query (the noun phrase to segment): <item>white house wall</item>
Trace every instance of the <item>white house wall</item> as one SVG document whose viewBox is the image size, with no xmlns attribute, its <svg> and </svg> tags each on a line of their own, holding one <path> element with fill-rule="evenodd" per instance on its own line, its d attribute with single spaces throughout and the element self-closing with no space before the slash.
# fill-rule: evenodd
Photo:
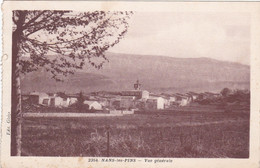
<svg viewBox="0 0 260 168">
<path fill-rule="evenodd" d="M 188 103 L 188 99 L 182 99 L 180 106 L 186 106 Z"/>
<path fill-rule="evenodd" d="M 55 106 L 63 106 L 63 98 L 59 97 L 55 97 Z"/>
<path fill-rule="evenodd" d="M 48 106 L 50 104 L 50 100 L 48 96 L 39 96 L 39 104 L 42 104 L 43 106 L 43 100 L 45 99 L 49 99 Z"/>
<path fill-rule="evenodd" d="M 145 90 L 143 90 L 142 93 L 142 97 L 140 98 L 144 99 L 148 99 L 149 97 L 149 92 Z"/>
<path fill-rule="evenodd" d="M 164 99 L 160 97 L 158 98 L 157 99 L 157 109 L 164 109 Z"/>
<path fill-rule="evenodd" d="M 102 110 L 102 105 L 97 102 L 93 102 L 93 103 L 89 105 L 89 109 Z"/>
<path fill-rule="evenodd" d="M 169 99 L 170 102 L 175 102 L 176 101 L 176 97 L 170 97 L 170 101 Z"/>
<path fill-rule="evenodd" d="M 75 104 L 77 102 L 77 98 L 70 98 L 69 101 L 69 105 Z"/>
</svg>

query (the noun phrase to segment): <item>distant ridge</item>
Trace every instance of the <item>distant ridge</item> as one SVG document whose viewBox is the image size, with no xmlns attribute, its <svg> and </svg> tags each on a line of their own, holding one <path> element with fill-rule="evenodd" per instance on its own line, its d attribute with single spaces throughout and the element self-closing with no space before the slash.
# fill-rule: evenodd
<svg viewBox="0 0 260 168">
<path fill-rule="evenodd" d="M 134 56 L 141 57 L 152 57 L 152 58 L 156 57 L 160 57 L 169 58 L 178 59 L 183 60 L 181 59 L 200 60 L 206 60 L 211 61 L 215 62 L 214 61 L 226 63 L 235 64 L 247 66 L 249 66 L 249 65 L 245 63 L 246 64 L 238 63 L 239 62 L 225 61 L 216 59 L 207 57 L 186 57 L 186 58 L 174 56 L 175 57 L 163 55 L 150 55 L 144 54 L 140 55 L 134 54 L 118 53 L 113 53 L 109 52 L 105 55 L 112 56 L 110 55 L 125 56 L 129 56 L 136 57 Z"/>
<path fill-rule="evenodd" d="M 236 63 L 216 60 L 209 58 L 177 58 L 166 56 L 134 55 L 130 54 L 107 53 L 106 55 L 110 62 L 105 63 L 102 69 L 98 70 L 92 67 L 77 71 L 75 74 L 67 77 L 64 82 L 57 82 L 51 78 L 50 74 L 42 70 L 25 75 L 22 79 L 22 92 L 27 93 L 31 91 L 38 91 L 51 92 L 64 91 L 68 93 L 77 93 L 81 91 L 85 92 L 100 91 L 104 90 L 111 91 L 126 90 L 133 89 L 133 84 L 138 78 L 140 81 L 143 89 L 155 92 L 179 92 L 194 91 L 198 92 L 203 91 L 210 91 L 219 92 L 222 88 L 227 87 L 235 89 L 249 89 L 250 85 L 250 67 L 247 65 Z"/>
</svg>

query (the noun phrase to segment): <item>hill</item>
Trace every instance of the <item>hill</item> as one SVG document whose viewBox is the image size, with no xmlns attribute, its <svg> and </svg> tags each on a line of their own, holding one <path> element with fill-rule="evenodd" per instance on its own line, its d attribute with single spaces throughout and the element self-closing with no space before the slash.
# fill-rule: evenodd
<svg viewBox="0 0 260 168">
<path fill-rule="evenodd" d="M 249 89 L 250 85 L 250 67 L 242 64 L 222 61 L 206 58 L 179 58 L 160 56 L 138 55 L 125 54 L 107 53 L 108 62 L 99 70 L 92 68 L 88 68 L 78 71 L 73 75 L 68 76 L 63 82 L 58 82 L 52 79 L 50 75 L 42 69 L 36 72 L 29 73 L 22 77 L 21 86 L 23 94 L 32 91 L 38 91 L 51 92 L 64 91 L 68 93 L 77 93 L 81 91 L 87 92 L 105 90 L 113 91 L 116 90 L 128 90 L 133 89 L 133 84 L 138 78 L 140 81 L 143 89 L 155 92 L 164 92 L 209 91 L 219 92 L 222 88 L 227 87 L 235 89 Z"/>
</svg>

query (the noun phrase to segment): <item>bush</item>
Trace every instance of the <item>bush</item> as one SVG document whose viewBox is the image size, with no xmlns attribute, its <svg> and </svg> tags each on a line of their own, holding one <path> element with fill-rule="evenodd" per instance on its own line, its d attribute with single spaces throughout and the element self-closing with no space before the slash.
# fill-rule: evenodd
<svg viewBox="0 0 260 168">
<path fill-rule="evenodd" d="M 213 101 L 209 99 L 201 99 L 203 100 L 198 100 L 197 102 L 202 105 L 208 105 Z"/>
</svg>

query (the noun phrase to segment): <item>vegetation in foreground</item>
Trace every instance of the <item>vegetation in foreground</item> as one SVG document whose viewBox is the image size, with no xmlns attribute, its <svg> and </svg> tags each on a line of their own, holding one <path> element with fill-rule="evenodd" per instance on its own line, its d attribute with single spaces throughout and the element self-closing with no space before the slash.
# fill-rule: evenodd
<svg viewBox="0 0 260 168">
<path fill-rule="evenodd" d="M 249 113 L 239 112 L 221 112 L 212 110 L 209 112 L 187 112 L 189 111 L 176 112 L 178 111 L 161 113 L 153 112 L 149 113 L 143 113 L 119 117 L 75 118 L 27 118 L 24 122 L 23 128 L 22 151 L 22 155 L 27 156 L 96 156 L 135 157 L 196 157 L 223 158 L 227 157 L 232 158 L 248 158 L 249 154 Z M 109 152 L 107 138 L 109 133 Z"/>
</svg>

